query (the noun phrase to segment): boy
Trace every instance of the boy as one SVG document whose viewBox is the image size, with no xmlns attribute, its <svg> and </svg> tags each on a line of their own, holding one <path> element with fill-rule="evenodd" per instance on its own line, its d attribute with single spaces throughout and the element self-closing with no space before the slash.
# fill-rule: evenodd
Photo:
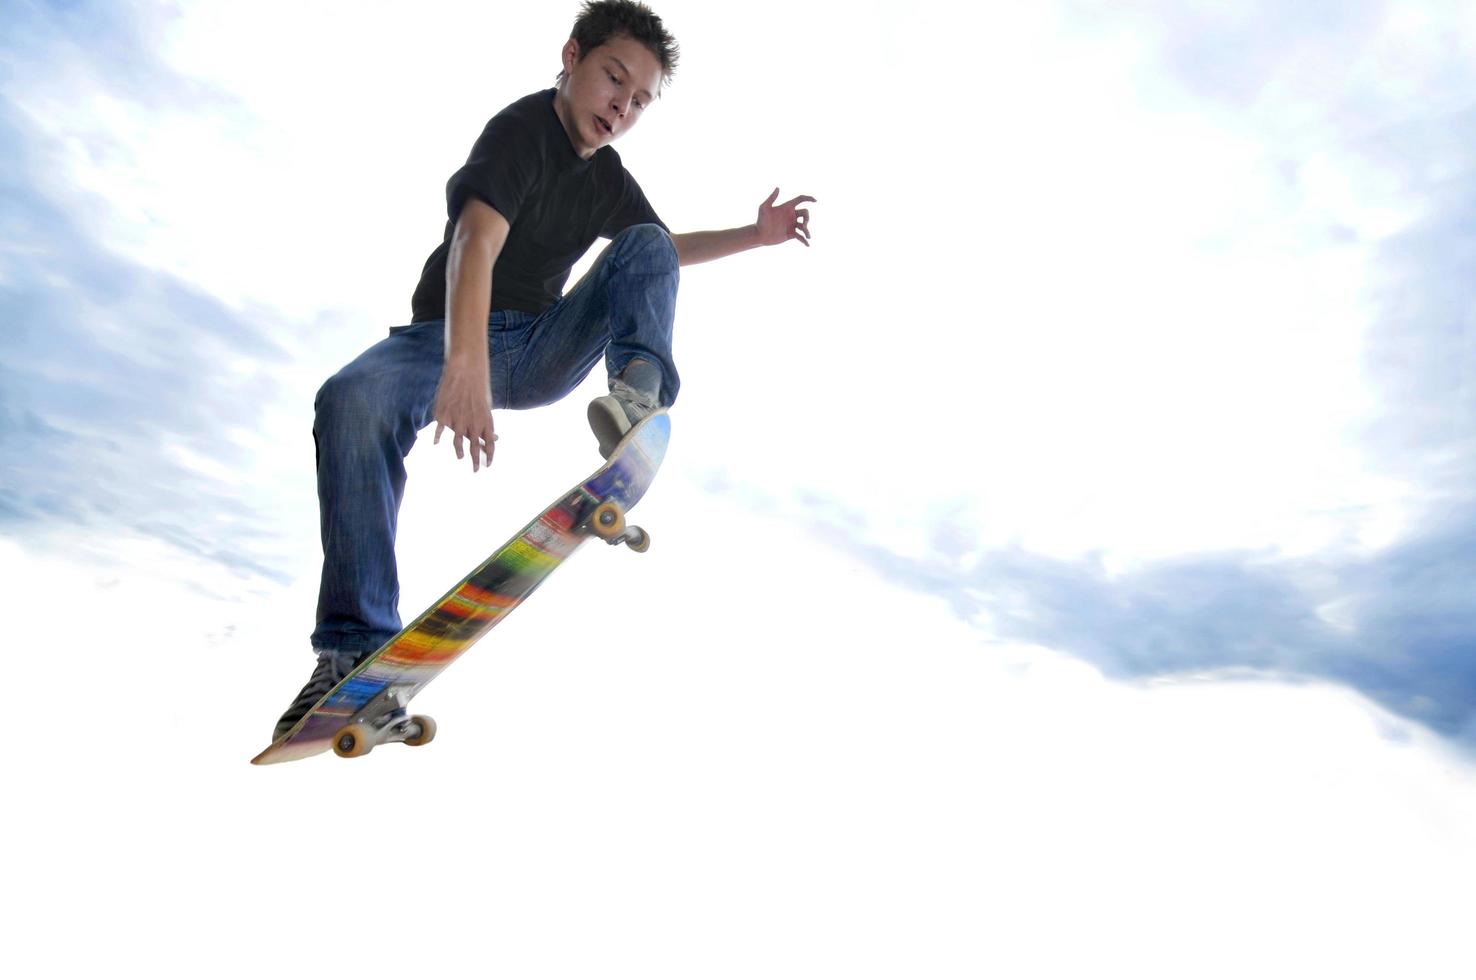
<svg viewBox="0 0 1476 980">
<path fill-rule="evenodd" d="M 492 118 L 447 187 L 449 217 L 443 242 L 428 258 L 412 300 L 412 319 L 329 379 L 318 393 L 314 423 L 324 561 L 313 644 L 318 667 L 274 730 L 280 738 L 359 662 L 400 630 L 394 532 L 406 477 L 403 461 L 421 429 L 435 421 L 434 445 L 449 429 L 458 460 L 469 450 L 473 472 L 492 461 L 495 439 L 492 409 L 525 409 L 556 402 L 576 387 L 603 356 L 611 394 L 593 400 L 587 414 L 604 457 L 637 420 L 675 401 L 680 381 L 670 353 L 679 267 L 793 239 L 810 244 L 805 195 L 776 206 L 777 188 L 761 206 L 754 226 L 672 236 L 609 144 L 635 125 L 673 74 L 679 50 L 655 13 L 636 0 L 596 0 L 585 3 L 565 46 L 557 87 L 519 99 Z M 564 295 L 569 270 L 598 236 L 613 239 L 586 276 Z"/>
</svg>

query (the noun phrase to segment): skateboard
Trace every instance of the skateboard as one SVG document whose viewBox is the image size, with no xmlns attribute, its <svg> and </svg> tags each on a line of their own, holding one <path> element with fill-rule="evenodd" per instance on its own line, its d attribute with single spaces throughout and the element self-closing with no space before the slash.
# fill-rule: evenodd
<svg viewBox="0 0 1476 980">
<path fill-rule="evenodd" d="M 591 536 L 644 553 L 651 540 L 643 529 L 626 523 L 625 513 L 643 497 L 662 461 L 669 440 L 670 424 L 666 411 L 658 411 L 634 426 L 595 474 L 561 496 L 426 611 L 356 667 L 292 729 L 251 760 L 253 764 L 269 764 L 305 758 L 331 749 L 341 757 L 358 757 L 389 741 L 423 746 L 435 736 L 436 724 L 427 716 L 406 714 L 406 707 L 414 695 L 533 593 L 563 561 Z"/>
</svg>

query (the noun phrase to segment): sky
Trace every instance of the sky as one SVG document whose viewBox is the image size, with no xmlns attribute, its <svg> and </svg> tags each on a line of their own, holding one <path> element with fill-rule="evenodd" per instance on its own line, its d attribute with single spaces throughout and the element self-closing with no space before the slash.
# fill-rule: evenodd
<svg viewBox="0 0 1476 980">
<path fill-rule="evenodd" d="M 675 231 L 744 225 L 771 191 L 813 195 L 813 239 L 683 270 L 675 351 L 684 381 L 666 466 L 634 517 L 653 534 L 650 553 L 584 548 L 528 603 L 416 700 L 441 726 L 435 744 L 260 769 L 246 765 L 306 677 L 319 561 L 310 420 L 317 385 L 409 314 L 410 292 L 445 223 L 444 185 L 492 113 L 553 80 L 576 4 L 48 3 L 13 0 L 0 20 L 0 545 L 9 663 L 29 679 L 5 776 L 15 806 L 2 918 L 29 976 L 61 976 L 127 961 L 164 976 L 342 968 L 353 958 L 436 976 L 1055 976 L 1124 968 L 1143 976 L 1466 976 L 1476 829 L 1476 301 L 1476 8 L 1464 3 L 1053 2 L 996 5 L 658 4 L 683 50 L 674 83 L 616 149 Z M 413 616 L 597 462 L 582 407 L 604 384 L 597 376 L 558 406 L 498 416 L 498 458 L 481 474 L 426 438 L 412 452 L 399 536 L 403 615 Z M 384 947 L 332 928 L 389 914 L 399 928 Z"/>
</svg>

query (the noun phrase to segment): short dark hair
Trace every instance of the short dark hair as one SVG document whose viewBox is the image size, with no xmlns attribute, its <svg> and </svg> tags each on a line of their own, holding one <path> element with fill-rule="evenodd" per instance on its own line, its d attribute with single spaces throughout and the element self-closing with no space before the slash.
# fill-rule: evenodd
<svg viewBox="0 0 1476 980">
<path fill-rule="evenodd" d="M 678 62 L 679 48 L 673 37 L 666 31 L 660 18 L 646 4 L 633 0 L 586 0 L 569 36 L 578 43 L 580 61 L 590 52 L 617 36 L 624 35 L 646 46 L 661 63 L 664 85 L 669 84 Z M 565 76 L 561 70 L 558 81 Z"/>
</svg>

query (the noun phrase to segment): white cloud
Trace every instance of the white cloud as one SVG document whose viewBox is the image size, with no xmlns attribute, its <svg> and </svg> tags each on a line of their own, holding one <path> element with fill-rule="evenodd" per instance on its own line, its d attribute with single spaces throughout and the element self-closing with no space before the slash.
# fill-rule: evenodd
<svg viewBox="0 0 1476 980">
<path fill-rule="evenodd" d="M 383 967 L 458 976 L 495 967 L 510 973 L 797 974 L 1057 975 L 1132 959 L 1140 976 L 1290 974 L 1298 963 L 1365 977 L 1399 964 L 1424 976 L 1457 975 L 1466 955 L 1455 921 L 1476 856 L 1476 779 L 1427 737 L 1340 690 L 1267 684 L 1122 687 L 1047 651 L 987 644 L 933 599 L 902 594 L 804 535 L 667 479 L 637 511 L 655 540 L 646 556 L 591 545 L 416 702 L 442 725 L 436 744 L 420 750 L 389 746 L 354 764 L 327 757 L 261 771 L 245 764 L 310 664 L 299 651 L 310 588 L 204 600 L 146 572 L 160 556 L 131 555 L 128 575 L 4 544 L 5 591 L 26 611 L 9 636 L 15 649 L 45 651 L 84 600 L 93 650 L 48 660 L 48 690 L 16 703 L 16 729 L 31 734 L 11 773 L 21 834 L 38 845 L 15 854 L 8 907 L 18 964 L 87 969 L 143 949 L 161 977 L 195 971 L 205 955 L 222 976 L 253 976 L 287 958 L 306 968 L 341 962 L 341 948 L 301 906 L 322 882 L 368 876 L 399 897 L 395 917 L 435 939 L 378 950 Z M 94 943 L 65 942 L 77 920 L 89 921 Z M 691 586 L 717 555 L 726 569 Z M 421 535 L 410 564 L 433 546 Z"/>
</svg>

